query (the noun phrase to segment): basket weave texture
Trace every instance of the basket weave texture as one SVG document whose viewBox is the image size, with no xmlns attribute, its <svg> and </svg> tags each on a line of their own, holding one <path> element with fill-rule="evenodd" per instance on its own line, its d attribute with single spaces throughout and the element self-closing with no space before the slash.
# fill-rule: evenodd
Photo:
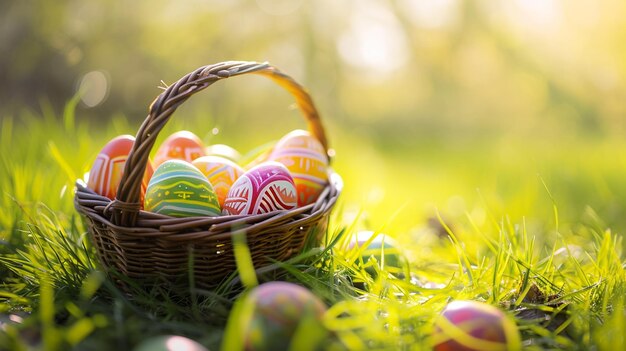
<svg viewBox="0 0 626 351">
<path fill-rule="evenodd" d="M 201 67 L 186 75 L 170 86 L 154 100 L 150 107 L 148 115 L 137 132 L 135 143 L 126 163 L 115 201 L 94 193 L 81 179 L 76 182 L 75 207 L 85 218 L 90 235 L 101 264 L 108 270 L 114 270 L 140 283 L 147 281 L 163 281 L 178 285 L 188 283 L 190 270 L 192 266 L 195 285 L 202 288 L 213 288 L 236 270 L 233 237 L 234 233 L 244 233 L 254 266 L 256 270 L 275 261 L 283 261 L 299 253 L 307 241 L 318 244 L 325 229 L 328 218 L 342 188 L 342 181 L 339 175 L 329 170 L 329 182 L 315 203 L 288 211 L 278 211 L 257 215 L 239 215 L 212 217 L 197 217 L 177 218 L 141 210 L 140 197 L 141 182 L 151 150 L 159 133 L 178 107 L 194 94 L 221 80 L 244 74 L 256 74 L 268 77 L 292 94 L 308 125 L 309 130 L 328 151 L 327 139 L 317 111 L 310 97 L 304 88 L 287 75 L 267 63 L 229 61 Z"/>
</svg>

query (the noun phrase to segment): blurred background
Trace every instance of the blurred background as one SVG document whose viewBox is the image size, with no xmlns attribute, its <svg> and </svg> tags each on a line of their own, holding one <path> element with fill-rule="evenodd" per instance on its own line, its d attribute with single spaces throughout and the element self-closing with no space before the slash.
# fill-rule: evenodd
<svg viewBox="0 0 626 351">
<path fill-rule="evenodd" d="M 576 220 L 597 211 L 612 227 L 626 228 L 620 219 L 626 204 L 624 142 L 626 124 L 626 4 L 622 1 L 509 0 L 487 1 L 451 0 L 353 0 L 339 1 L 269 0 L 115 1 L 108 0 L 2 1 L 0 8 L 0 117 L 26 123 L 44 110 L 62 111 L 67 101 L 77 96 L 76 122 L 88 124 L 95 142 L 92 153 L 117 133 L 135 134 L 159 88 L 202 65 L 228 60 L 269 61 L 307 87 L 319 109 L 336 155 L 333 164 L 347 183 L 343 203 L 346 222 L 360 213 L 362 226 L 377 229 L 392 222 L 397 232 L 413 232 L 429 225 L 438 212 L 449 219 L 468 215 L 478 222 L 488 220 L 490 211 L 518 218 L 528 215 L 553 216 L 553 202 L 563 207 L 561 221 Z M 169 132 L 182 127 L 193 131 L 208 143 L 226 143 L 244 152 L 304 125 L 290 96 L 261 77 L 244 77 L 221 82 L 184 104 L 174 117 Z M 88 169 L 91 161 L 85 159 L 83 169 Z"/>
</svg>

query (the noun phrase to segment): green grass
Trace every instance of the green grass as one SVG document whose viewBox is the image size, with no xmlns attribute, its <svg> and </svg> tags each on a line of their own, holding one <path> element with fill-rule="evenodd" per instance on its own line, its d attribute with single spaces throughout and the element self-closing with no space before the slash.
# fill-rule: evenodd
<svg viewBox="0 0 626 351">
<path fill-rule="evenodd" d="M 345 131 L 336 125 L 331 140 L 338 153 L 333 164 L 347 185 L 329 226 L 325 249 L 314 248 L 288 262 L 278 264 L 279 278 L 300 283 L 310 289 L 329 306 L 323 324 L 334 336 L 301 332 L 292 345 L 308 346 L 321 338 L 328 349 L 428 350 L 432 347 L 433 320 L 451 299 L 473 299 L 496 305 L 515 318 L 527 349 L 624 349 L 626 345 L 626 276 L 622 234 L 626 226 L 622 216 L 626 208 L 626 158 L 618 151 L 626 149 L 626 142 L 612 138 L 604 140 L 548 138 L 531 142 L 510 136 L 487 140 L 422 140 L 396 144 Z M 73 184 L 88 168 L 102 144 L 118 134 L 134 134 L 137 128 L 120 115 L 97 127 L 74 117 L 73 100 L 59 117 L 43 104 L 43 112 L 3 118 L 0 134 L 0 240 L 0 306 L 3 325 L 0 335 L 0 350 L 129 349 L 150 335 L 173 334 L 189 336 L 214 350 L 236 346 L 240 338 L 234 326 L 242 317 L 238 286 L 225 284 L 212 292 L 191 288 L 187 298 L 163 288 L 135 289 L 131 296 L 120 291 L 100 269 L 83 223 L 73 207 Z M 397 239 L 406 259 L 404 267 L 387 267 L 377 258 L 356 259 L 361 253 L 347 249 L 347 242 L 359 229 L 388 233 Z M 202 125 L 199 135 L 210 135 L 206 118 L 198 117 L 182 122 L 172 121 L 165 132 Z M 265 279 L 244 270 L 241 279 L 248 288 Z M 246 267 L 246 247 L 239 247 L 241 267 Z M 206 142 L 228 142 L 229 134 L 222 134 Z M 260 137 L 246 143 L 259 145 L 268 141 Z"/>
</svg>

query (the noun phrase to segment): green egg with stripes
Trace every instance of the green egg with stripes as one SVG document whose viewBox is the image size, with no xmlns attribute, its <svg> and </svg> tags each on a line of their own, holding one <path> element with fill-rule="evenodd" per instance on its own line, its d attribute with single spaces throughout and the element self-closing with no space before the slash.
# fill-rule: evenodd
<svg viewBox="0 0 626 351">
<path fill-rule="evenodd" d="M 190 163 L 182 160 L 168 160 L 161 164 L 155 171 L 149 182 L 146 192 L 144 203 L 144 210 L 151 212 L 176 217 L 211 216 L 220 216 L 221 210 L 217 196 L 211 184 L 201 171 Z"/>
</svg>

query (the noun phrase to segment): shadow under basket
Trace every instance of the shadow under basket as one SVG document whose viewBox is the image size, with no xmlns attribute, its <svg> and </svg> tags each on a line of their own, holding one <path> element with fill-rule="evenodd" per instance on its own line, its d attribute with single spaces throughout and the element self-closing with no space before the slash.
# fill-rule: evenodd
<svg viewBox="0 0 626 351">
<path fill-rule="evenodd" d="M 264 214 L 177 218 L 141 210 L 140 196 L 142 177 L 157 136 L 176 109 L 192 95 L 223 79 L 249 73 L 268 77 L 291 93 L 307 122 L 309 131 L 328 149 L 326 136 L 318 114 L 308 93 L 295 81 L 267 63 L 245 62 L 224 62 L 199 68 L 183 77 L 157 97 L 150 107 L 150 111 L 137 133 L 135 143 L 128 157 L 115 201 L 97 194 L 81 180 L 76 181 L 75 208 L 85 217 L 91 239 L 101 263 L 106 270 L 119 273 L 140 285 L 158 282 L 170 283 L 172 287 L 189 285 L 192 270 L 195 287 L 210 289 L 217 286 L 237 270 L 234 252 L 234 237 L 239 233 L 244 237 L 256 270 L 278 261 L 284 261 L 300 253 L 305 245 L 318 246 L 327 228 L 329 216 L 342 189 L 342 178 L 329 167 L 329 181 L 315 203 L 291 210 L 276 211 Z M 125 286 L 123 281 L 116 279 L 117 284 Z"/>
</svg>

